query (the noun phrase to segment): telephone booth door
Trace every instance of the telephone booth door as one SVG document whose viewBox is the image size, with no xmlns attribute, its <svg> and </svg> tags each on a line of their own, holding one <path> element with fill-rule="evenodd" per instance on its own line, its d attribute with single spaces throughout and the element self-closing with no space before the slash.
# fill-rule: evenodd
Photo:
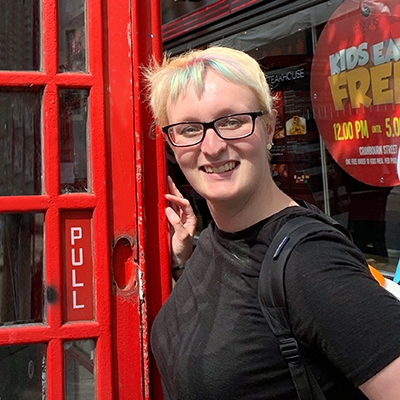
<svg viewBox="0 0 400 400">
<path fill-rule="evenodd" d="M 167 255 L 162 227 L 164 222 L 158 211 L 164 183 L 162 143 L 151 134 L 149 113 L 142 99 L 143 87 L 140 77 L 140 64 L 146 64 L 152 55 L 159 56 L 159 1 L 125 0 L 0 0 L 0 370 L 0 399 L 5 400 L 145 399 L 150 397 L 151 368 L 148 353 L 148 325 L 169 289 L 167 277 L 163 282 L 158 272 Z"/>
</svg>

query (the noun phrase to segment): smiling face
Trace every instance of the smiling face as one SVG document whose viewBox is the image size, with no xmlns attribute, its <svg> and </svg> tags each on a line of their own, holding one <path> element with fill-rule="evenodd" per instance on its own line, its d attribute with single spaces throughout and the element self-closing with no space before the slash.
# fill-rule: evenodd
<svg viewBox="0 0 400 400">
<path fill-rule="evenodd" d="M 193 146 L 180 148 L 173 147 L 177 161 L 189 182 L 196 191 L 206 199 L 211 207 L 218 208 L 219 203 L 241 211 L 244 207 L 253 206 L 266 199 L 266 193 L 270 180 L 270 170 L 266 146 L 271 141 L 272 127 L 266 127 L 261 118 L 256 118 L 254 133 L 250 136 L 242 139 L 232 140 L 225 140 L 219 137 L 213 129 L 208 129 L 203 142 Z M 190 83 L 185 94 L 178 97 L 175 102 L 168 104 L 167 109 L 168 123 L 172 124 L 187 121 L 208 122 L 228 114 L 260 111 L 260 106 L 253 91 L 247 87 L 229 82 L 216 72 L 209 70 L 205 75 L 203 92 L 200 97 Z"/>
</svg>

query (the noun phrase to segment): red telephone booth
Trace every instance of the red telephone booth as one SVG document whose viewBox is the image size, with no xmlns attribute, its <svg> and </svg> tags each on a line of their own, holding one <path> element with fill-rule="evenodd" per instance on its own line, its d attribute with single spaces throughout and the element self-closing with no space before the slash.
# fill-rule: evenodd
<svg viewBox="0 0 400 400">
<path fill-rule="evenodd" d="M 0 368 L 0 398 L 4 400 L 67 399 L 143 399 L 160 398 L 158 381 L 152 384 L 153 368 L 149 355 L 148 332 L 154 315 L 170 290 L 170 277 L 159 272 L 169 263 L 163 208 L 164 172 L 163 145 L 160 138 L 153 134 L 139 67 L 148 63 L 152 55 L 161 56 L 159 0 L 29 0 L 8 2 L 0 0 Z"/>
</svg>

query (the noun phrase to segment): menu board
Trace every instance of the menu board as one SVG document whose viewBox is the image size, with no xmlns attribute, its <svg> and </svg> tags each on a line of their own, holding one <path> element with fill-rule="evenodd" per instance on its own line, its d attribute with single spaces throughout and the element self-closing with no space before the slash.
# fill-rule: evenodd
<svg viewBox="0 0 400 400">
<path fill-rule="evenodd" d="M 277 118 L 271 153 L 272 174 L 277 184 L 287 193 L 295 197 L 303 198 L 315 203 L 316 193 L 322 191 L 322 184 L 320 154 L 319 137 L 313 114 L 309 90 L 310 86 L 311 56 L 298 56 L 287 57 L 287 62 L 296 64 L 281 68 L 267 71 L 266 76 L 274 98 L 274 107 L 277 111 Z M 270 58 L 268 61 L 273 65 Z"/>
</svg>

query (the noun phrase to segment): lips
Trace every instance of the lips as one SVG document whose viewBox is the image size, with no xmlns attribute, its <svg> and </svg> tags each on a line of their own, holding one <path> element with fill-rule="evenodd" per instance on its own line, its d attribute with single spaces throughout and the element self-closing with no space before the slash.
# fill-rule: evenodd
<svg viewBox="0 0 400 400">
<path fill-rule="evenodd" d="M 205 172 L 209 174 L 215 173 L 216 174 L 220 174 L 232 170 L 236 167 L 237 163 L 233 162 L 229 162 L 227 163 L 217 167 L 208 166 L 204 166 L 202 167 Z"/>
</svg>

